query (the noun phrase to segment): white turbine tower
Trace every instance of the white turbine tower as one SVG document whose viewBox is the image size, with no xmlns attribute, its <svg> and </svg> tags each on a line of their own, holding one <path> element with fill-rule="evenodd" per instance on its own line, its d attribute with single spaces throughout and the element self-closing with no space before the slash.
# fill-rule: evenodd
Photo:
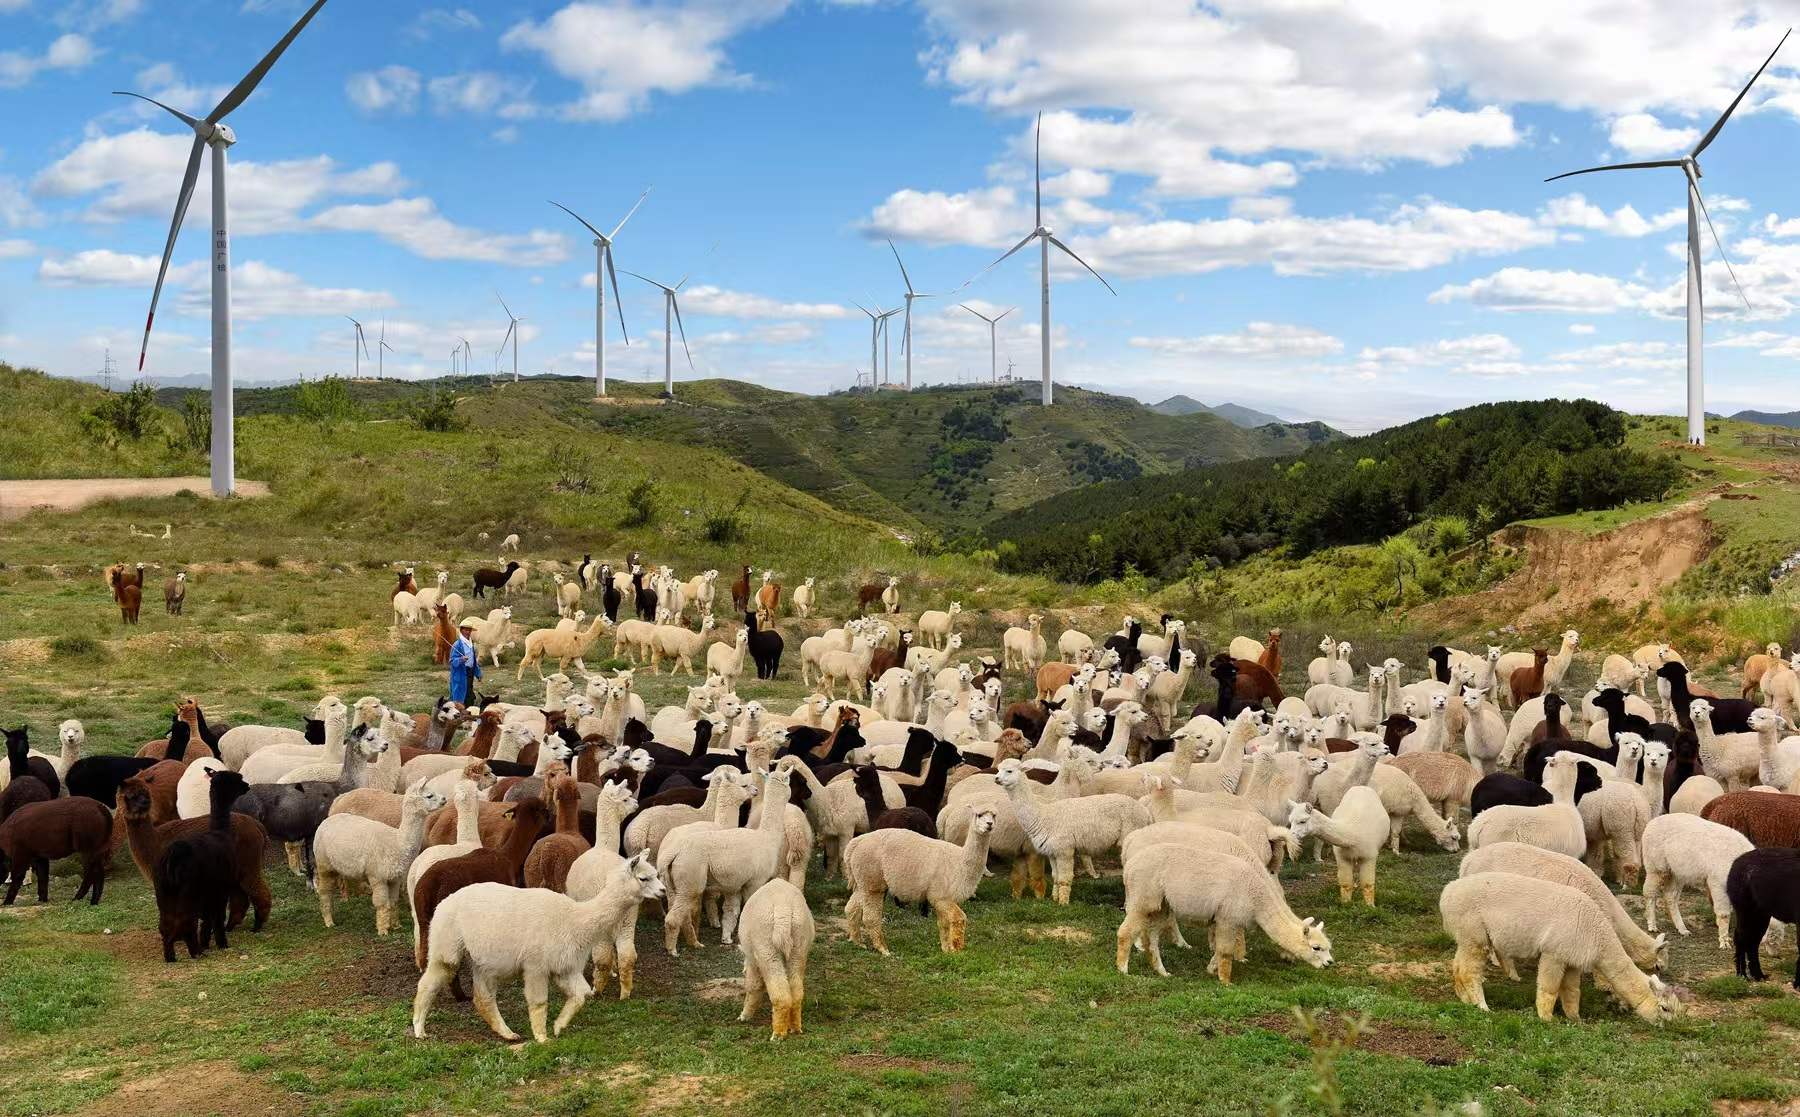
<svg viewBox="0 0 1800 1117">
<path fill-rule="evenodd" d="M 1041 200 L 1041 111 L 1038 115 L 1034 163 L 1034 229 L 1011 249 L 983 270 L 983 275 L 1036 239 L 1040 241 L 1040 258 L 1041 308 L 1040 332 L 1042 371 L 1042 405 L 1049 406 L 1053 401 L 1051 369 L 1049 248 L 1053 245 L 1087 270 L 1116 297 L 1116 292 L 1100 274 L 1054 236 L 1053 231 L 1043 224 Z"/>
<path fill-rule="evenodd" d="M 142 373 L 156 308 L 181 226 L 197 181 L 202 153 L 209 145 L 212 150 L 211 175 L 212 232 L 211 271 L 211 312 L 212 414 L 210 460 L 211 486 L 216 496 L 230 495 L 235 487 L 233 384 L 231 363 L 230 266 L 226 180 L 227 148 L 237 141 L 234 132 L 221 121 L 249 97 L 284 52 L 326 1 L 316 0 L 268 54 L 234 86 L 204 119 L 197 119 L 143 95 L 117 90 L 115 94 L 135 97 L 157 105 L 189 126 L 195 133 L 148 312 L 139 365 Z"/>
<path fill-rule="evenodd" d="M 384 360 L 385 352 L 394 350 L 385 340 L 385 318 L 381 324 L 378 342 L 377 354 L 378 364 L 378 380 L 384 379 Z"/>
<path fill-rule="evenodd" d="M 513 367 L 512 374 L 513 382 L 517 382 L 519 378 L 518 365 L 518 333 L 517 326 L 523 319 L 513 315 L 505 303 L 503 298 L 495 293 L 509 319 L 509 328 L 496 352 L 496 360 L 504 352 L 508 339 L 513 342 Z"/>
<path fill-rule="evenodd" d="M 882 358 L 881 383 L 885 385 L 891 383 L 891 337 L 888 327 L 888 320 L 902 313 L 900 307 L 880 313 L 878 322 L 882 345 Z"/>
<path fill-rule="evenodd" d="M 871 387 L 879 387 L 877 378 L 880 371 L 878 352 L 885 330 L 885 323 L 888 318 L 900 312 L 896 310 L 882 310 L 877 302 L 873 311 L 859 303 L 852 303 L 871 320 Z"/>
<path fill-rule="evenodd" d="M 594 234 L 593 244 L 596 248 L 596 392 L 598 396 L 606 396 L 604 291 L 607 280 L 611 282 L 615 295 L 615 305 L 626 344 L 630 344 L 622 313 L 622 299 L 619 294 L 614 267 L 612 247 L 615 238 L 648 196 L 650 189 L 646 188 L 633 206 L 614 228 L 611 234 L 604 234 L 569 208 L 552 200 L 551 204 L 567 213 Z"/>
<path fill-rule="evenodd" d="M 1765 61 L 1688 154 L 1680 158 L 1599 166 L 1552 176 L 1547 182 L 1582 174 L 1613 170 L 1678 167 L 1682 169 L 1687 182 L 1687 265 L 1686 269 L 1687 379 L 1687 434 L 1689 443 L 1698 446 L 1705 445 L 1705 421 L 1703 367 L 1703 303 L 1699 222 L 1703 218 L 1747 310 L 1749 305 L 1706 209 L 1697 183 L 1702 174 L 1697 159 L 1718 135 L 1734 111 L 1786 41 L 1790 28 Z"/>
<path fill-rule="evenodd" d="M 990 375 L 993 383 L 998 383 L 996 329 L 998 321 L 1014 311 L 1017 307 L 1009 307 L 998 315 L 991 317 L 985 315 L 966 304 L 959 304 L 962 308 L 987 323 L 990 328 Z"/>
<path fill-rule="evenodd" d="M 894 247 L 893 237 L 889 237 L 887 242 L 888 250 L 894 254 L 894 263 L 900 264 L 900 281 L 906 284 L 906 294 L 902 296 L 906 301 L 906 324 L 900 329 L 900 354 L 906 358 L 906 391 L 912 391 L 912 305 L 914 299 L 934 299 L 938 296 L 913 290 L 912 277 L 906 274 L 906 265 L 900 261 L 900 250 Z"/>
<path fill-rule="evenodd" d="M 346 319 L 352 322 L 354 327 L 353 347 L 354 369 L 353 377 L 360 380 L 360 358 L 368 353 L 363 325 L 358 320 L 346 315 Z"/>
<path fill-rule="evenodd" d="M 673 399 L 671 316 L 674 326 L 679 330 L 690 369 L 695 370 L 681 319 L 677 298 L 677 293 L 689 277 L 685 276 L 674 286 L 667 285 L 640 274 L 627 270 L 627 274 L 659 288 L 665 296 L 665 397 Z"/>
</svg>

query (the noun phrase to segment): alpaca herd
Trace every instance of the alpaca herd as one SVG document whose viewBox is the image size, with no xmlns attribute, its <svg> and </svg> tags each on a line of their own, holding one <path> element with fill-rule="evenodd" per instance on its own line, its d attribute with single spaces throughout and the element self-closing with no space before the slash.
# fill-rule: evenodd
<svg viewBox="0 0 1800 1117">
<path fill-rule="evenodd" d="M 409 922 L 419 976 L 411 1026 L 418 1037 L 447 986 L 503 1039 L 516 1040 L 495 999 L 501 982 L 522 983 L 533 1038 L 546 1042 L 616 978 L 621 1000 L 634 994 L 639 922 L 661 920 L 663 950 L 675 958 L 713 932 L 744 958 L 743 1021 L 769 1003 L 773 1038 L 801 1032 L 807 962 L 817 931 L 805 890 L 810 875 L 842 880 L 848 941 L 888 955 L 886 901 L 935 915 L 941 952 L 959 952 L 979 930 L 965 907 L 990 871 L 1054 905 L 1093 902 L 1081 880 L 1115 864 L 1124 888 L 1114 963 L 1127 974 L 1134 953 L 1168 977 L 1162 947 L 1205 925 L 1211 974 L 1227 985 L 1242 973 L 1252 926 L 1288 958 L 1320 968 L 1342 953 L 1316 912 L 1296 912 L 1283 887 L 1332 852 L 1341 904 L 1377 905 L 1380 870 L 1415 829 L 1440 851 L 1469 850 L 1438 899 L 1456 997 L 1485 1010 L 1485 968 L 1536 962 L 1538 1015 L 1578 1017 L 1584 973 L 1646 1021 L 1676 1013 L 1659 910 L 1685 936 L 1679 896 L 1702 888 L 1738 973 L 1761 979 L 1760 951 L 1783 948 L 1770 923 L 1800 919 L 1800 736 L 1791 735 L 1799 664 L 1771 644 L 1746 664 L 1739 697 L 1707 694 L 1667 643 L 1607 656 L 1591 692 L 1563 693 L 1581 638 L 1571 629 L 1554 650 L 1432 647 L 1420 663 L 1362 664 L 1350 642 L 1323 637 L 1310 663 L 1283 665 L 1281 630 L 1232 639 L 1212 655 L 1179 617 L 1046 637 L 1047 611 L 989 619 L 956 602 L 905 617 L 897 577 L 850 586 L 842 625 L 826 623 L 830 589 L 807 577 L 787 599 L 806 699 L 789 712 L 739 690 L 782 675 L 782 584 L 746 563 L 729 589 L 739 620 L 714 619 L 716 570 L 684 579 L 633 554 L 617 566 L 587 557 L 546 583 L 558 624 L 518 634 L 509 604 L 492 611 L 476 643 L 493 661 L 512 644 L 544 681 L 540 700 L 437 701 L 428 713 L 404 713 L 377 697 L 320 697 L 301 726 L 209 724 L 195 698 L 178 703 L 167 735 L 127 756 L 87 756 L 80 722 L 59 725 L 56 753 L 31 753 L 28 728 L 9 730 L 0 809 L 0 864 L 11 905 L 29 873 L 47 902 L 50 861 L 81 858 L 81 896 L 96 904 L 121 841 L 154 891 L 165 960 L 221 947 L 246 916 L 257 931 L 271 915 L 264 860 L 271 838 L 316 893 L 322 925 L 334 929 L 352 892 L 369 894 L 377 937 Z M 462 611 L 445 571 L 423 592 L 408 566 L 389 594 L 397 625 Z M 680 703 L 647 709 L 639 673 L 691 676 Z M 512 592 L 523 562 L 473 572 L 471 596 Z M 589 670 L 605 633 L 623 667 Z M 120 565 L 108 578 L 117 595 L 143 578 Z M 1642 892 L 1627 908 L 1604 879 Z"/>
</svg>

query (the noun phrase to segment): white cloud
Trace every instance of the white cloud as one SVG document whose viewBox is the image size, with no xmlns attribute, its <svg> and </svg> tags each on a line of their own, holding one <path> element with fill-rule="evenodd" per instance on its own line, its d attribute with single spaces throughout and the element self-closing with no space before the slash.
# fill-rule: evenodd
<svg viewBox="0 0 1800 1117">
<path fill-rule="evenodd" d="M 0 174 L 0 227 L 15 228 L 34 226 L 42 223 L 43 216 L 31 202 L 18 180 Z"/>
<path fill-rule="evenodd" d="M 36 247 L 32 242 L 21 239 L 8 239 L 0 238 L 0 259 L 20 258 L 31 254 L 36 251 Z"/>
<path fill-rule="evenodd" d="M 77 0 L 67 4 L 55 15 L 56 22 L 62 27 L 91 32 L 131 19 L 143 10 L 143 0 Z"/>
<path fill-rule="evenodd" d="M 536 229 L 523 234 L 491 233 L 460 226 L 440 214 L 431 198 L 402 198 L 379 204 L 355 204 L 335 206 L 312 217 L 308 223 L 312 228 L 369 233 L 426 259 L 479 261 L 526 267 L 557 263 L 568 257 L 567 239 L 559 233 Z"/>
<path fill-rule="evenodd" d="M 1483 308 L 1504 311 L 1549 311 L 1586 314 L 1605 313 L 1643 305 L 1650 292 L 1641 285 L 1624 282 L 1613 277 L 1570 270 L 1547 270 L 1508 266 L 1488 276 L 1459 285 L 1445 285 L 1428 296 L 1428 302 L 1439 304 L 1465 300 Z"/>
<path fill-rule="evenodd" d="M 357 313 L 394 306 L 395 299 L 386 292 L 349 288 L 335 289 L 309 286 L 296 276 L 258 261 L 234 262 L 231 269 L 233 318 L 246 321 L 279 316 L 301 317 Z M 211 299 L 209 284 L 191 283 L 180 291 L 175 301 L 179 312 L 192 315 L 210 315 Z"/>
<path fill-rule="evenodd" d="M 1294 185 L 1299 177 L 1291 163 L 1276 161 L 1254 164 L 1215 159 L 1206 145 L 1196 143 L 1179 125 L 1167 120 L 1134 117 L 1121 121 L 1099 120 L 1063 111 L 1046 113 L 1043 119 L 1044 157 L 1053 163 L 1077 161 L 1116 172 L 1152 177 L 1156 193 L 1174 197 L 1209 197 L 1251 194 Z M 1029 152 L 1032 136 L 1029 131 L 1017 140 L 1020 150 Z"/>
<path fill-rule="evenodd" d="M 52 286 L 118 286 L 152 288 L 160 261 L 160 256 L 126 254 L 104 249 L 95 249 L 40 261 L 38 280 Z M 168 281 L 174 283 L 191 282 L 206 274 L 202 263 L 170 266 Z"/>
<path fill-rule="evenodd" d="M 139 218 L 157 218 L 166 222 L 171 213 L 192 139 L 139 128 L 125 133 L 93 136 L 42 171 L 32 183 L 32 191 L 41 197 L 70 198 L 93 194 L 100 195 L 82 214 L 87 221 L 110 222 Z M 397 192 L 406 185 L 394 163 L 377 163 L 353 170 L 341 170 L 332 158 L 321 156 L 268 163 L 235 159 L 231 165 L 232 233 L 240 235 L 301 230 L 306 225 L 301 211 L 332 197 L 383 196 Z M 210 212 L 210 179 L 203 169 L 189 210 L 190 216 Z"/>
<path fill-rule="evenodd" d="M 779 322 L 762 325 L 743 331 L 734 330 L 716 331 L 696 336 L 692 340 L 693 344 L 714 347 L 724 345 L 781 345 L 794 344 L 812 339 L 818 335 L 817 328 L 807 323 L 795 322 Z"/>
<path fill-rule="evenodd" d="M 579 120 L 616 121 L 644 108 L 655 93 L 678 94 L 700 87 L 746 83 L 750 79 L 734 70 L 723 48 L 737 34 L 781 16 L 789 0 L 741 0 L 735 3 L 706 2 L 651 4 L 633 0 L 569 3 L 541 22 L 526 20 L 510 28 L 500 39 L 504 49 L 539 53 L 552 70 L 582 86 L 583 96 L 563 107 L 564 116 Z"/>
<path fill-rule="evenodd" d="M 83 34 L 69 33 L 54 39 L 40 56 L 14 50 L 0 52 L 0 89 L 21 87 L 28 84 L 41 73 L 54 70 L 79 70 L 89 65 L 100 52 Z"/>
<path fill-rule="evenodd" d="M 354 106 L 361 111 L 369 113 L 388 111 L 411 114 L 416 108 L 422 85 L 421 75 L 415 70 L 401 65 L 391 65 L 378 70 L 361 72 L 350 75 L 346 80 L 346 94 Z"/>
<path fill-rule="evenodd" d="M 1609 138 L 1613 146 L 1630 155 L 1638 156 L 1655 155 L 1675 156 L 1686 152 L 1699 139 L 1699 129 L 1690 127 L 1676 128 L 1667 127 L 1649 113 L 1629 113 L 1615 119 L 1611 125 Z"/>
<path fill-rule="evenodd" d="M 466 8 L 431 8 L 420 13 L 407 28 L 408 34 L 417 39 L 426 39 L 440 31 L 447 32 L 475 31 L 483 29 L 483 23 L 474 12 Z"/>
<path fill-rule="evenodd" d="M 1182 337 L 1132 337 L 1128 343 L 1133 347 L 1172 357 L 1285 358 L 1302 357 L 1318 358 L 1334 355 L 1342 351 L 1343 343 L 1339 338 L 1306 326 L 1256 321 L 1248 323 L 1241 332 Z"/>
<path fill-rule="evenodd" d="M 761 295 L 734 291 L 708 285 L 698 285 L 684 290 L 680 295 L 681 305 L 690 316 L 703 314 L 735 318 L 782 318 L 837 319 L 850 317 L 852 311 L 838 304 L 787 302 Z"/>
<path fill-rule="evenodd" d="M 1230 202 L 1229 216 L 1251 220 L 1262 220 L 1288 216 L 1293 210 L 1293 201 L 1290 197 L 1275 195 L 1235 197 Z"/>
<path fill-rule="evenodd" d="M 441 113 L 495 114 L 507 119 L 522 119 L 536 114 L 538 110 L 530 101 L 530 82 L 489 71 L 470 71 L 432 78 L 427 87 L 434 110 Z"/>
<path fill-rule="evenodd" d="M 1060 175 L 1055 175 L 1043 180 L 1042 191 L 1048 197 L 1087 199 L 1106 197 L 1111 192 L 1113 185 L 1111 175 L 1076 167 Z"/>
<path fill-rule="evenodd" d="M 1800 236 L 1800 218 L 1780 218 L 1777 214 L 1771 213 L 1766 215 L 1760 227 L 1766 235 L 1778 238 L 1786 238 Z"/>
<path fill-rule="evenodd" d="M 1568 332 L 1575 335 L 1593 335 L 1596 331 L 1596 327 L 1590 323 L 1573 323 L 1568 326 Z"/>
<path fill-rule="evenodd" d="M 1489 333 L 1458 338 L 1448 338 L 1417 345 L 1404 346 L 1366 347 L 1359 352 L 1357 359 L 1359 368 L 1374 371 L 1388 371 L 1400 368 L 1440 367 L 1457 367 L 1465 370 L 1474 367 L 1490 368 L 1501 362 L 1509 362 L 1520 356 L 1520 349 L 1511 339 L 1502 335 Z"/>
<path fill-rule="evenodd" d="M 863 226 L 870 233 L 901 239 L 938 244 L 961 244 L 992 247 L 1009 246 L 1029 228 L 1029 210 L 1021 206 L 1016 192 L 1005 185 L 957 193 L 903 189 L 893 193 L 873 211 Z"/>
<path fill-rule="evenodd" d="M 1201 274 L 1226 268 L 1268 264 L 1279 275 L 1318 275 L 1341 271 L 1408 271 L 1435 267 L 1463 257 L 1504 254 L 1552 242 L 1554 233 L 1522 215 L 1493 210 L 1470 210 L 1428 198 L 1399 206 L 1382 218 L 1284 216 L 1261 221 L 1238 218 L 1198 221 L 1161 220 L 1134 226 L 1114 226 L 1099 234 L 1074 238 L 1070 245 L 1102 273 L 1137 277 L 1178 274 Z"/>
<path fill-rule="evenodd" d="M 1622 370 L 1665 370 L 1685 368 L 1685 348 L 1668 342 L 1655 341 L 1651 342 L 1627 342 L 1591 346 L 1554 354 L 1550 360 L 1584 370 L 1597 369 Z"/>
<path fill-rule="evenodd" d="M 1600 207 L 1590 202 L 1580 192 L 1554 198 L 1546 204 L 1540 215 L 1546 225 L 1595 231 L 1617 236 L 1638 237 L 1679 227 L 1685 224 L 1686 210 L 1682 207 L 1674 208 L 1648 220 L 1628 204 L 1609 214 Z"/>
</svg>

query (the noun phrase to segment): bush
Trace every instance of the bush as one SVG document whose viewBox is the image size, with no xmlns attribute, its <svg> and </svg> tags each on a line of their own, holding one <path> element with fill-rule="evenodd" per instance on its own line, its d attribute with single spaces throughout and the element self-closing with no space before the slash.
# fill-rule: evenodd
<svg viewBox="0 0 1800 1117">
<path fill-rule="evenodd" d="M 181 445 L 191 451 L 202 454 L 210 453 L 212 426 L 211 398 L 207 393 L 195 392 L 185 396 L 181 413 L 182 431 Z"/>
<path fill-rule="evenodd" d="M 124 392 L 109 394 L 82 418 L 84 432 L 111 447 L 124 440 L 136 441 L 142 438 L 157 425 L 154 393 L 148 382 L 138 381 Z"/>
<path fill-rule="evenodd" d="M 105 647 L 94 636 L 83 634 L 72 634 L 55 637 L 49 646 L 54 658 L 61 659 L 95 662 L 102 661 L 108 658 Z"/>
<path fill-rule="evenodd" d="M 456 398 L 451 392 L 440 393 L 435 387 L 429 397 L 414 404 L 409 417 L 418 429 L 431 432 L 446 433 L 461 431 L 467 426 L 467 422 L 456 410 Z"/>
<path fill-rule="evenodd" d="M 554 479 L 552 485 L 554 491 L 585 493 L 591 491 L 591 462 L 588 456 L 566 442 L 558 441 L 552 447 L 549 457 L 549 467 Z"/>
<path fill-rule="evenodd" d="M 350 394 L 347 383 L 343 378 L 333 375 L 311 382 L 301 381 L 295 391 L 295 406 L 297 414 L 303 419 L 321 426 L 329 427 L 341 422 L 355 419 L 360 416 L 360 409 Z"/>
<path fill-rule="evenodd" d="M 744 490 L 732 507 L 707 511 L 702 522 L 702 535 L 708 542 L 721 545 L 738 542 L 744 535 L 744 526 L 742 522 L 742 511 L 748 499 L 748 490 Z"/>
<path fill-rule="evenodd" d="M 640 528 L 649 526 L 655 522 L 658 512 L 656 487 L 653 481 L 646 477 L 633 484 L 624 495 L 626 514 L 620 525 L 627 528 Z"/>
</svg>

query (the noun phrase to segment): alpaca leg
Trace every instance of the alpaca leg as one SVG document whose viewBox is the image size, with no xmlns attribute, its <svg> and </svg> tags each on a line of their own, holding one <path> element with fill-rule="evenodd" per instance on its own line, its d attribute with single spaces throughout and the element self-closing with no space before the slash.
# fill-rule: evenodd
<svg viewBox="0 0 1800 1117">
<path fill-rule="evenodd" d="M 1483 984 L 1488 952 L 1483 944 L 1475 943 L 1464 943 L 1459 945 L 1452 963 L 1453 987 L 1459 1000 L 1487 1011 Z"/>
<path fill-rule="evenodd" d="M 666 949 L 670 955 L 679 955 L 679 939 L 690 918 L 692 909 L 695 905 L 695 898 L 685 893 L 676 893 L 665 916 L 664 936 Z"/>
<path fill-rule="evenodd" d="M 548 1013 L 549 975 L 545 971 L 537 969 L 526 969 L 523 982 L 532 1035 L 537 1042 L 543 1043 L 548 1041 Z"/>
<path fill-rule="evenodd" d="M 771 1009 L 771 1040 L 784 1039 L 790 1032 L 790 1020 L 792 1012 L 792 998 L 785 963 L 778 954 L 769 959 L 764 967 L 764 982 Z"/>
<path fill-rule="evenodd" d="M 370 891 L 371 901 L 374 910 L 375 924 L 378 937 L 387 937 L 391 927 L 391 910 L 389 906 L 386 882 L 372 877 L 367 882 Z"/>
<path fill-rule="evenodd" d="M 1707 884 L 1716 924 L 1720 949 L 1730 949 L 1730 929 L 1732 909 L 1729 899 L 1725 893 L 1722 882 L 1709 880 Z"/>
<path fill-rule="evenodd" d="M 940 939 L 940 952 L 948 953 L 953 951 L 949 909 L 944 901 L 932 900 L 931 905 L 935 913 Z"/>
<path fill-rule="evenodd" d="M 1643 880 L 1642 895 L 1646 929 L 1653 934 L 1658 930 L 1657 908 L 1665 879 L 1665 875 L 1648 869 Z"/>
<path fill-rule="evenodd" d="M 425 1038 L 425 1021 L 431 1006 L 444 987 L 456 976 L 457 969 L 454 963 L 435 961 L 428 963 L 419 980 L 413 1006 L 413 1030 L 415 1038 Z"/>
<path fill-rule="evenodd" d="M 764 979 L 760 969 L 752 956 L 746 956 L 743 979 L 743 1007 L 738 1018 L 739 1022 L 751 1022 L 760 1010 L 762 1002 L 766 995 Z"/>
<path fill-rule="evenodd" d="M 1083 872 L 1091 879 L 1100 879 L 1100 874 L 1091 855 L 1083 852 L 1080 856 L 1080 865 Z"/>
<path fill-rule="evenodd" d="M 302 861 L 302 843 L 296 842 L 285 842 L 284 845 L 290 870 L 297 876 L 306 876 Z"/>
<path fill-rule="evenodd" d="M 961 951 L 966 945 L 966 929 L 967 921 L 966 914 L 953 900 L 950 905 L 952 914 L 952 950 Z"/>
<path fill-rule="evenodd" d="M 805 997 L 805 975 L 808 953 L 805 944 L 801 944 L 788 965 L 788 981 L 791 1000 L 789 1007 L 789 1034 L 803 1034 L 803 1009 Z"/>
<path fill-rule="evenodd" d="M 868 933 L 870 942 L 878 952 L 885 956 L 892 954 L 885 939 L 884 927 L 885 905 L 885 892 L 868 894 L 865 903 L 865 928 Z"/>
<path fill-rule="evenodd" d="M 1578 967 L 1570 966 L 1565 969 L 1562 981 L 1559 999 L 1565 1018 L 1571 1021 L 1580 1020 L 1580 1007 L 1582 971 Z"/>
<path fill-rule="evenodd" d="M 637 952 L 635 944 L 635 923 L 623 930 L 614 945 L 615 964 L 619 977 L 620 989 L 619 1000 L 630 999 L 633 990 Z"/>
<path fill-rule="evenodd" d="M 1233 962 L 1233 953 L 1230 933 L 1222 931 L 1219 924 L 1215 923 L 1210 929 L 1210 935 L 1213 948 L 1213 957 L 1217 963 L 1216 971 L 1222 984 L 1230 985 Z"/>
<path fill-rule="evenodd" d="M 737 925 L 743 897 L 741 893 L 735 891 L 723 896 L 722 929 L 722 945 L 733 945 L 733 936 Z"/>
<path fill-rule="evenodd" d="M 1689 934 L 1679 908 L 1679 900 L 1685 889 L 1684 885 L 1677 882 L 1664 893 L 1671 921 L 1678 933 L 1684 936 Z"/>
<path fill-rule="evenodd" d="M 1400 844 L 1402 831 L 1404 827 L 1404 818 L 1393 818 L 1390 823 L 1389 844 L 1391 854 L 1398 855 L 1400 852 Z"/>
<path fill-rule="evenodd" d="M 849 941 L 856 945 L 862 945 L 863 918 L 862 909 L 862 893 L 854 892 L 845 902 L 846 930 Z"/>
<path fill-rule="evenodd" d="M 333 908 L 333 894 L 336 878 L 331 870 L 323 866 L 317 866 L 317 894 L 319 899 L 324 926 L 328 928 L 334 927 Z"/>
<path fill-rule="evenodd" d="M 1233 953 L 1235 959 L 1239 961 L 1247 961 L 1247 928 L 1240 926 L 1235 930 L 1235 947 Z"/>
<path fill-rule="evenodd" d="M 613 943 L 603 936 L 595 945 L 592 955 L 592 987 L 596 995 L 602 993 L 607 986 L 614 967 L 615 952 Z"/>
<path fill-rule="evenodd" d="M 1553 1019 L 1555 1006 L 1560 996 L 1566 967 L 1563 963 L 1548 955 L 1540 956 L 1537 973 L 1536 1010 L 1540 1020 L 1549 1021 Z"/>
<path fill-rule="evenodd" d="M 1764 911 L 1737 912 L 1737 927 L 1734 942 L 1735 966 L 1738 975 L 1752 981 L 1761 981 L 1766 978 L 1760 963 L 1759 949 L 1771 917 Z"/>
<path fill-rule="evenodd" d="M 1355 881 L 1354 867 L 1338 847 L 1333 847 L 1337 865 L 1337 874 L 1340 903 L 1348 903 L 1351 899 Z"/>
<path fill-rule="evenodd" d="M 1010 877 L 1011 895 L 1013 900 L 1019 900 L 1024 893 L 1027 881 L 1028 859 L 1022 856 L 1013 858 L 1011 866 Z"/>
<path fill-rule="evenodd" d="M 492 976 L 477 969 L 472 978 L 474 1007 L 478 1014 L 500 1038 L 509 1042 L 516 1041 L 520 1038 L 505 1022 L 498 1009 Z"/>
<path fill-rule="evenodd" d="M 1363 901 L 1366 906 L 1375 907 L 1375 881 L 1377 862 L 1373 857 L 1358 866 L 1358 881 Z"/>
<path fill-rule="evenodd" d="M 1075 852 L 1071 849 L 1059 851 L 1055 854 L 1052 868 L 1054 888 L 1054 899 L 1057 904 L 1068 905 L 1071 901 L 1072 886 L 1075 870 Z"/>
</svg>

